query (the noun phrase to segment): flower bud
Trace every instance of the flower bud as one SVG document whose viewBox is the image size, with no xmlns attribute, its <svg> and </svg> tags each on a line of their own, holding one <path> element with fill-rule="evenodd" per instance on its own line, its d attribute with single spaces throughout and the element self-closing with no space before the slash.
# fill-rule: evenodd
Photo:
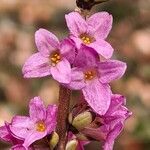
<svg viewBox="0 0 150 150">
<path fill-rule="evenodd" d="M 94 5 L 102 3 L 107 1 L 109 0 L 76 0 L 76 3 L 79 8 L 86 10 L 90 10 Z"/>
<path fill-rule="evenodd" d="M 83 129 L 83 128 L 88 126 L 92 121 L 92 114 L 88 111 L 86 111 L 76 116 L 73 120 L 72 124 L 75 128 L 79 130 Z"/>
<path fill-rule="evenodd" d="M 51 136 L 50 142 L 49 142 L 51 150 L 52 148 L 53 150 L 58 143 L 59 139 L 59 138 L 58 134 L 55 132 L 53 132 Z"/>
<path fill-rule="evenodd" d="M 69 141 L 66 146 L 66 149 L 64 150 L 76 150 L 77 148 L 78 142 L 75 138 L 74 140 Z"/>
</svg>

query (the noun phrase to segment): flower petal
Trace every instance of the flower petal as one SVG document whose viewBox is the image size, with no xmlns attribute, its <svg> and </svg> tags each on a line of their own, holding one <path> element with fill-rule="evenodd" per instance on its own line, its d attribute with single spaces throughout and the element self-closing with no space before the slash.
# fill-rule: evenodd
<svg viewBox="0 0 150 150">
<path fill-rule="evenodd" d="M 72 39 L 75 43 L 77 50 L 80 49 L 81 46 L 83 42 L 82 41 L 79 37 L 76 37 L 72 35 L 70 35 L 70 39 Z"/>
<path fill-rule="evenodd" d="M 72 64 L 74 62 L 75 56 L 75 46 L 72 40 L 68 39 L 63 39 L 65 40 L 61 41 L 59 48 L 60 49 L 60 53 Z"/>
<path fill-rule="evenodd" d="M 45 132 L 38 132 L 33 130 L 33 131 L 28 133 L 28 135 L 26 135 L 25 140 L 23 144 L 24 147 L 27 148 L 33 143 L 36 141 L 41 139 L 47 135 L 47 134 L 46 130 Z"/>
<path fill-rule="evenodd" d="M 47 113 L 46 111 L 47 115 L 45 122 L 47 127 L 47 133 L 49 134 L 53 131 L 54 131 L 55 128 L 57 123 L 56 121 L 57 113 L 57 106 L 55 105 L 49 105 L 47 108 Z"/>
<path fill-rule="evenodd" d="M 10 125 L 10 129 L 13 134 L 18 137 L 24 139 L 26 136 L 30 131 L 31 130 L 33 130 L 34 126 L 34 124 L 30 118 L 29 117 L 21 116 L 15 116 L 12 121 L 12 124 Z"/>
<path fill-rule="evenodd" d="M 85 88 L 84 76 L 83 71 L 82 71 L 77 68 L 73 68 L 71 71 L 71 82 L 67 85 L 70 89 L 79 90 L 83 88 L 84 86 Z"/>
<path fill-rule="evenodd" d="M 51 73 L 54 79 L 61 83 L 66 83 L 66 84 L 70 82 L 71 80 L 71 68 L 70 64 L 67 59 L 63 58 L 57 65 L 53 67 L 52 65 L 51 69 Z"/>
<path fill-rule="evenodd" d="M 81 35 L 79 34 L 86 33 L 87 28 L 87 24 L 83 17 L 77 12 L 72 12 L 67 15 L 65 15 L 67 25 L 71 33 L 72 34 L 77 37 Z"/>
<path fill-rule="evenodd" d="M 99 79 L 96 79 L 94 80 L 84 88 L 83 89 L 82 88 L 85 99 L 95 112 L 99 114 L 100 115 L 104 115 L 108 109 L 110 104 L 111 96 L 111 92 L 110 88 L 108 84 L 102 84 L 97 80 Z"/>
<path fill-rule="evenodd" d="M 92 26 L 94 30 L 94 37 L 104 39 L 107 37 L 112 27 L 112 24 L 113 20 L 112 15 L 108 14 L 110 13 L 104 12 L 98 12 L 100 13 L 96 13 L 87 19 L 87 21 L 88 25 Z"/>
<path fill-rule="evenodd" d="M 46 119 L 46 108 L 43 103 L 43 101 L 39 98 L 41 97 L 35 97 L 32 99 L 31 100 L 29 104 L 29 111 L 30 117 L 34 122 L 44 120 Z"/>
<path fill-rule="evenodd" d="M 113 49 L 109 43 L 101 39 L 96 39 L 96 41 L 90 44 L 89 43 L 89 47 L 93 48 L 96 52 L 102 56 L 107 59 L 111 58 L 112 55 L 114 50 Z"/>
<path fill-rule="evenodd" d="M 35 41 L 38 49 L 40 53 L 44 56 L 49 56 L 51 52 L 53 52 L 56 48 L 57 50 L 58 44 L 59 46 L 59 41 L 57 37 L 52 33 L 47 30 L 43 29 L 38 29 L 40 30 L 36 31 L 35 36 Z"/>
<path fill-rule="evenodd" d="M 114 128 L 111 130 L 107 136 L 107 138 L 105 142 L 104 143 L 104 147 L 103 145 L 104 150 L 113 150 L 114 141 L 116 138 L 120 133 L 123 127 L 123 125 L 120 121 L 120 123 L 116 124 Z"/>
<path fill-rule="evenodd" d="M 92 67 L 96 67 L 99 61 L 99 57 L 95 51 L 92 51 L 94 50 L 90 48 L 82 45 L 81 48 L 80 48 L 78 53 L 75 59 L 74 64 L 75 67 L 80 67 L 84 68 L 88 67 L 88 68 Z"/>
<path fill-rule="evenodd" d="M 113 94 L 111 98 L 111 103 L 109 108 L 105 115 L 110 117 L 111 115 L 111 118 L 115 118 L 116 121 L 113 121 L 113 123 L 118 122 L 124 122 L 124 120 L 125 120 L 133 114 L 125 107 L 126 100 L 124 96 L 116 94 Z"/>
<path fill-rule="evenodd" d="M 103 83 L 109 83 L 114 80 L 117 79 L 121 78 L 125 72 L 126 68 L 126 63 L 120 61 L 114 60 L 107 60 L 109 61 L 101 62 L 100 62 L 98 66 L 100 75 L 100 81 Z"/>
<path fill-rule="evenodd" d="M 14 138 L 11 134 L 8 129 L 9 127 L 9 126 L 6 122 L 5 125 L 0 127 L 0 139 L 7 142 L 13 142 Z"/>
<path fill-rule="evenodd" d="M 50 75 L 50 70 L 49 59 L 45 57 L 43 57 L 40 53 L 36 53 L 32 55 L 25 63 L 22 70 L 23 73 L 25 78 L 29 78 L 42 77 Z"/>
</svg>

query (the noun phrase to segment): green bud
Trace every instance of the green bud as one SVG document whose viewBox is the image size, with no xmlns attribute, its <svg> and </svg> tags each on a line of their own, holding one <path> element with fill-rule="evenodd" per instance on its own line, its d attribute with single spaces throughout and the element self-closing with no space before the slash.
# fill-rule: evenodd
<svg viewBox="0 0 150 150">
<path fill-rule="evenodd" d="M 70 141 L 69 141 L 66 146 L 66 149 L 64 150 L 76 150 L 78 143 L 79 142 L 75 139 Z"/>
<path fill-rule="evenodd" d="M 50 144 L 50 148 L 53 149 L 54 149 L 57 144 L 58 144 L 59 138 L 58 134 L 55 132 L 53 132 L 49 143 Z"/>
<path fill-rule="evenodd" d="M 75 128 L 79 130 L 83 129 L 83 128 L 88 126 L 92 121 L 92 114 L 88 111 L 86 111 L 76 116 L 73 120 L 72 124 Z"/>
</svg>

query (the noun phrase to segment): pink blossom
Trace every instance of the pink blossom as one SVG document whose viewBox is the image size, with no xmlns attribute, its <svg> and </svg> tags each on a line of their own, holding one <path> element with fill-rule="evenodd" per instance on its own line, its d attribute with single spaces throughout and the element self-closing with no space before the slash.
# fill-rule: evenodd
<svg viewBox="0 0 150 150">
<path fill-rule="evenodd" d="M 108 60 L 104 62 L 99 62 L 98 56 L 92 52 L 89 48 L 83 46 L 80 50 L 76 58 L 74 63 L 74 67 L 72 70 L 71 78 L 71 82 L 68 85 L 71 89 L 82 90 L 85 99 L 88 103 L 98 114 L 103 115 L 105 114 L 109 107 L 111 98 L 111 92 L 109 84 L 112 80 L 119 79 L 123 75 L 126 69 L 126 64 L 123 62 L 115 60 Z"/>
<path fill-rule="evenodd" d="M 30 102 L 29 107 L 29 111 L 30 117 L 24 116 L 15 116 L 12 120 L 10 127 L 11 132 L 17 137 L 18 137 L 24 141 L 22 145 L 26 148 L 27 148 L 34 142 L 45 137 L 47 135 L 54 131 L 56 124 L 56 115 L 57 107 L 54 105 L 50 105 L 46 108 L 43 103 L 39 97 L 34 97 Z"/>
<path fill-rule="evenodd" d="M 74 57 L 74 48 L 72 43 L 71 40 L 67 39 L 64 40 L 60 42 L 59 41 L 55 35 L 48 31 L 44 29 L 39 29 L 35 34 L 35 41 L 39 52 L 36 53 L 31 56 L 25 63 L 22 70 L 23 73 L 25 78 L 43 77 L 45 76 L 52 75 L 55 80 L 62 83 L 69 83 L 71 79 L 70 80 L 71 69 L 70 62 L 74 61 L 73 60 L 72 58 Z"/>
<path fill-rule="evenodd" d="M 72 12 L 67 15 L 66 14 L 66 19 L 67 25 L 70 31 L 70 38 L 73 39 L 76 44 L 77 48 L 80 49 L 81 45 L 85 45 L 93 49 L 99 54 L 106 58 L 107 59 L 111 57 L 113 52 L 113 49 L 109 43 L 105 41 L 106 38 L 110 31 L 112 27 L 112 16 L 106 12 L 102 12 L 96 13 L 85 20 L 78 12 Z"/>
<path fill-rule="evenodd" d="M 93 117 L 93 121 L 88 125 L 82 129 L 77 129 L 79 133 L 81 133 L 88 138 L 90 139 L 91 138 L 94 140 L 103 142 L 103 149 L 106 150 L 111 150 L 113 149 L 114 141 L 121 132 L 123 128 L 125 120 L 130 116 L 131 116 L 132 113 L 125 107 L 126 101 L 124 97 L 124 96 L 115 94 L 117 95 L 112 95 L 111 99 L 111 103 L 108 110 L 105 115 L 102 115 L 102 116 L 96 113 L 87 105 L 85 101 L 83 101 L 75 107 L 74 108 L 72 112 L 73 117 L 77 116 L 80 113 L 87 111 L 91 112 Z"/>
</svg>

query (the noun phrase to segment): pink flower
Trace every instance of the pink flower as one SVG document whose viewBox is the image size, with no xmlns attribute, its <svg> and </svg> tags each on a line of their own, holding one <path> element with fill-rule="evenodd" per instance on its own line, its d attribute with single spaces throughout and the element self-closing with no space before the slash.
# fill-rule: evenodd
<svg viewBox="0 0 150 150">
<path fill-rule="evenodd" d="M 29 106 L 30 110 L 29 111 L 30 117 L 24 116 L 15 116 L 12 120 L 10 127 L 11 132 L 17 137 L 18 137 L 24 141 L 22 145 L 26 148 L 27 148 L 34 142 L 45 137 L 47 135 L 54 131 L 56 124 L 56 115 L 57 107 L 54 105 L 50 105 L 46 108 L 43 103 L 39 97 L 35 97 L 35 98 L 31 100 Z"/>
<path fill-rule="evenodd" d="M 72 44 L 71 40 L 67 39 L 64 40 L 60 43 L 55 35 L 48 31 L 44 29 L 39 29 L 35 34 L 35 41 L 39 52 L 36 53 L 31 56 L 26 62 L 23 67 L 22 71 L 24 75 L 25 78 L 43 77 L 45 76 L 52 75 L 55 80 L 62 83 L 69 83 L 70 81 L 71 68 L 70 63 L 71 62 L 73 61 L 74 53 L 74 48 Z"/>
<path fill-rule="evenodd" d="M 93 49 L 99 54 L 106 58 L 107 59 L 111 57 L 113 52 L 113 49 L 110 44 L 105 41 L 105 39 L 109 33 L 112 27 L 112 16 L 106 12 L 104 12 L 96 13 L 85 20 L 79 13 L 75 12 L 72 12 L 67 15 L 66 14 L 66 19 L 67 25 L 69 29 L 71 34 L 70 38 L 73 39 L 76 44 L 77 48 L 80 49 L 81 45 L 85 45 Z"/>
<path fill-rule="evenodd" d="M 77 129 L 79 133 L 77 134 L 82 134 L 90 140 L 91 139 L 98 141 L 102 141 L 103 143 L 103 149 L 106 150 L 112 150 L 113 148 L 114 142 L 117 137 L 121 132 L 123 128 L 125 120 L 129 117 L 130 117 L 132 113 L 125 107 L 126 100 L 125 99 L 122 95 L 119 95 L 115 94 L 117 95 L 112 95 L 111 99 L 111 103 L 109 108 L 105 115 L 102 116 L 92 111 L 92 109 L 83 101 L 75 107 L 74 108 L 72 112 L 73 118 L 79 114 L 85 111 L 87 111 L 91 112 L 93 117 L 93 121 L 85 127 L 82 129 Z"/>
<path fill-rule="evenodd" d="M 98 114 L 103 115 L 105 114 L 109 107 L 111 98 L 111 92 L 109 84 L 112 80 L 119 79 L 124 73 L 126 69 L 126 64 L 123 62 L 115 60 L 108 60 L 104 62 L 99 62 L 98 57 L 95 53 L 94 55 L 92 50 L 86 47 L 82 47 L 79 52 L 74 63 L 74 67 L 72 70 L 72 79 L 68 86 L 72 89 L 80 90 L 81 89 L 85 98 L 85 99 L 88 103 Z"/>
</svg>

